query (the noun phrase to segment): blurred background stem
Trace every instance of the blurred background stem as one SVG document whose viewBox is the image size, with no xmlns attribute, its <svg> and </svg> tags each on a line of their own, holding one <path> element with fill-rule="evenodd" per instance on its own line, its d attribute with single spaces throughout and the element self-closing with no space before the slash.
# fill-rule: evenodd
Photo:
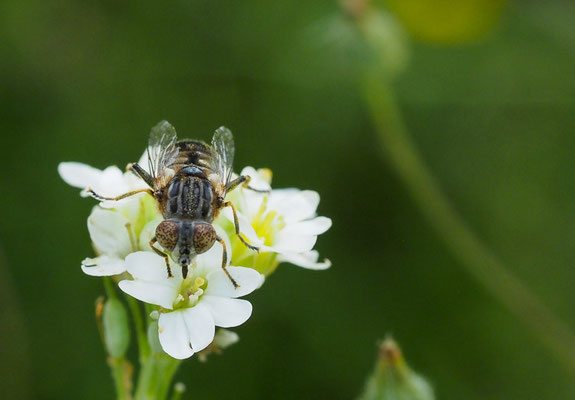
<svg viewBox="0 0 575 400">
<path fill-rule="evenodd" d="M 422 212 L 450 250 L 470 274 L 512 313 L 525 324 L 554 355 L 571 374 L 575 376 L 575 336 L 569 327 L 537 298 L 472 231 L 453 208 L 439 187 L 434 177 L 426 167 L 410 137 L 405 126 L 390 83 L 379 71 L 371 70 L 364 73 L 360 84 L 363 97 L 373 119 L 381 146 L 384 154 Z"/>
<path fill-rule="evenodd" d="M 10 367 L 0 380 L 0 393 L 17 393 L 19 399 L 30 399 L 35 398 L 33 380 L 31 372 L 31 361 L 30 354 L 29 333 L 26 325 L 26 321 L 14 281 L 8 267 L 8 263 L 4 255 L 3 247 L 0 243 L 0 304 L 3 304 L 0 308 L 0 340 L 2 347 L 3 364 Z"/>
</svg>

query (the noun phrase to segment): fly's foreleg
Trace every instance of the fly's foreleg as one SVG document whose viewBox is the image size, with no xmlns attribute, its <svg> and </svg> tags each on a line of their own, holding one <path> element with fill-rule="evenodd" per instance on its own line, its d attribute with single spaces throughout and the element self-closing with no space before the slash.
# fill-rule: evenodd
<svg viewBox="0 0 575 400">
<path fill-rule="evenodd" d="M 235 207 L 232 203 L 228 201 L 223 204 L 224 207 L 231 207 L 233 213 L 235 232 L 238 237 L 242 242 L 243 244 L 252 250 L 257 251 L 259 251 L 259 248 L 248 243 L 241 233 L 240 230 L 239 221 Z"/>
<path fill-rule="evenodd" d="M 127 171 L 131 171 L 132 172 L 142 179 L 149 186 L 153 188 L 154 186 L 154 179 L 152 175 L 145 170 L 137 163 L 132 163 L 127 166 Z"/>
<path fill-rule="evenodd" d="M 229 272 L 226 267 L 227 261 L 227 252 L 225 243 L 223 239 L 218 236 L 217 235 L 216 240 L 222 245 L 223 249 L 222 262 L 222 268 L 227 276 L 229 278 L 235 289 L 237 289 L 239 286 Z"/>
<path fill-rule="evenodd" d="M 108 197 L 102 196 L 98 194 L 91 189 L 88 188 L 86 191 L 90 196 L 100 201 L 116 201 L 141 193 L 147 193 L 152 196 L 154 197 L 154 192 L 150 189 L 141 189 L 133 191 L 128 192 L 124 194 L 114 197 Z"/>
<path fill-rule="evenodd" d="M 170 266 L 168 254 L 165 253 L 154 246 L 154 245 L 157 241 L 157 239 L 155 236 L 150 240 L 149 244 L 152 249 L 159 255 L 165 259 L 165 261 L 169 278 L 173 277 Z"/>
<path fill-rule="evenodd" d="M 268 193 L 271 191 L 267 190 L 262 190 L 251 187 L 249 184 L 251 177 L 246 175 L 242 175 L 227 184 L 225 189 L 226 193 L 233 190 L 238 186 L 241 185 L 253 191 L 260 193 Z"/>
</svg>

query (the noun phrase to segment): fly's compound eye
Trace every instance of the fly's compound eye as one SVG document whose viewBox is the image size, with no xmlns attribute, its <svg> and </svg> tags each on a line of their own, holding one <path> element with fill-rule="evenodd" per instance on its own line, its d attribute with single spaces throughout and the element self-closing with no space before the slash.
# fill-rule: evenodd
<svg viewBox="0 0 575 400">
<path fill-rule="evenodd" d="M 158 242 L 165 250 L 172 251 L 176 246 L 178 242 L 179 234 L 179 225 L 176 221 L 164 220 L 157 226 L 156 231 L 156 238 Z"/>
<path fill-rule="evenodd" d="M 213 245 L 216 240 L 217 235 L 215 230 L 212 225 L 205 223 L 196 225 L 194 228 L 193 242 L 196 253 L 199 254 L 203 253 L 209 250 Z"/>
</svg>

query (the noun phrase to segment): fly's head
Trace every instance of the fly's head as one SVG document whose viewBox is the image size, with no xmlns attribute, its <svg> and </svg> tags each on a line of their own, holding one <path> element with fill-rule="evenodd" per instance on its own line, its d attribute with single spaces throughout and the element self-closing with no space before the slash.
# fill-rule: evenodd
<svg viewBox="0 0 575 400">
<path fill-rule="evenodd" d="M 209 250 L 215 242 L 217 237 L 216 231 L 212 225 L 206 222 L 196 221 L 181 221 L 173 219 L 169 219 L 161 222 L 156 229 L 156 238 L 159 244 L 167 251 L 171 252 L 173 257 L 183 269 L 185 278 L 187 274 L 188 267 L 193 261 L 197 254 L 201 254 Z"/>
<path fill-rule="evenodd" d="M 195 254 L 192 241 L 193 228 L 192 223 L 173 219 L 169 219 L 161 222 L 156 229 L 156 238 L 158 242 L 166 251 L 171 252 L 173 257 L 178 263 L 182 267 L 183 271 L 187 271 L 187 268 L 191 263 Z"/>
<path fill-rule="evenodd" d="M 182 222 L 180 228 L 179 242 L 177 246 L 178 262 L 182 268 L 184 279 L 187 275 L 188 267 L 193 261 L 196 255 L 201 254 L 209 250 L 213 245 L 217 236 L 215 230 L 211 224 L 204 222 L 193 221 L 195 222 Z"/>
</svg>

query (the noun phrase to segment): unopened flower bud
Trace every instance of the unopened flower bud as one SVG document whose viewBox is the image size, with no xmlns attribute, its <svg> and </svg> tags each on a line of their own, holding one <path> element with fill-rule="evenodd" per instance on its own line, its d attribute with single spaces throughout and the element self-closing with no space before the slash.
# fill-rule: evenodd
<svg viewBox="0 0 575 400">
<path fill-rule="evenodd" d="M 407 64 L 409 54 L 406 35 L 402 27 L 393 15 L 381 9 L 374 7 L 367 9 L 363 17 L 357 21 L 359 27 L 363 34 L 370 51 L 367 59 L 372 61 L 375 68 L 377 68 L 389 78 L 393 78 L 403 71 Z"/>
<path fill-rule="evenodd" d="M 212 343 L 205 349 L 198 354 L 199 360 L 203 362 L 207 361 L 207 357 L 211 354 L 220 354 L 222 350 L 226 349 L 239 341 L 239 337 L 237 333 L 226 329 L 218 329 L 215 335 Z"/>
<path fill-rule="evenodd" d="M 104 341 L 109 355 L 114 358 L 120 358 L 124 356 L 129 346 L 130 336 L 130 331 L 128 317 L 127 313 L 121 301 L 116 298 L 109 298 L 106 302 L 103 309 L 102 322 Z"/>
<path fill-rule="evenodd" d="M 435 398 L 432 387 L 425 379 L 411 370 L 404 359 L 401 350 L 393 339 L 387 337 L 379 346 L 379 353 L 374 373 L 368 379 L 363 393 L 358 400 L 434 400 Z"/>
<path fill-rule="evenodd" d="M 387 7 L 400 19 L 402 23 L 411 34 L 419 39 L 432 43 L 453 44 L 468 42 L 479 39 L 491 30 L 500 18 L 507 0 L 467 0 L 447 1 L 425 0 L 386 0 Z"/>
<path fill-rule="evenodd" d="M 325 31 L 331 38 L 335 38 L 333 45 L 339 47 L 348 55 L 347 60 L 351 61 L 350 68 L 357 73 L 362 74 L 366 72 L 377 73 L 389 80 L 395 79 L 405 68 L 409 57 L 409 50 L 407 34 L 394 15 L 390 13 L 378 3 L 367 0 L 340 0 L 343 12 L 344 18 L 335 19 L 333 25 Z"/>
<path fill-rule="evenodd" d="M 155 353 L 163 353 L 162 347 L 159 340 L 158 331 L 158 323 L 157 319 L 152 320 L 154 321 L 149 322 L 148 326 L 147 335 L 151 350 Z"/>
</svg>

